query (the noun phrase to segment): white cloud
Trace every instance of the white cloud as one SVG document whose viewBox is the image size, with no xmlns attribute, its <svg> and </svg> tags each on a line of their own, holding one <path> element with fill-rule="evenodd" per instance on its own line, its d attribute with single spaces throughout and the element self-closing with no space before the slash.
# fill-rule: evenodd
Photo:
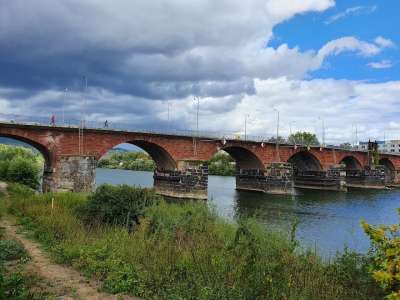
<svg viewBox="0 0 400 300">
<path fill-rule="evenodd" d="M 318 52 L 318 56 L 323 59 L 331 55 L 337 55 L 343 52 L 348 51 L 356 52 L 360 55 L 368 57 L 369 56 L 373 56 L 381 52 L 382 48 L 377 45 L 360 40 L 354 37 L 348 36 L 350 37 L 343 37 L 329 42 L 322 47 Z"/>
<path fill-rule="evenodd" d="M 394 43 L 389 39 L 386 39 L 381 36 L 379 36 L 375 39 L 375 43 L 379 46 L 383 48 L 392 47 L 394 47 Z"/>
<path fill-rule="evenodd" d="M 358 15 L 362 14 L 367 15 L 372 13 L 376 11 L 377 7 L 378 6 L 357 6 L 355 7 L 350 7 L 343 11 L 328 18 L 324 23 L 328 25 L 333 23 L 339 20 L 347 17 L 353 15 Z"/>
<path fill-rule="evenodd" d="M 89 120 L 132 123 L 136 128 L 166 128 L 168 98 L 171 105 L 171 128 L 194 128 L 195 110 L 192 94 L 202 95 L 200 121 L 203 130 L 237 132 L 243 131 L 244 113 L 250 113 L 252 121 L 249 125 L 249 134 L 262 135 L 274 132 L 276 116 L 271 107 L 276 106 L 281 112 L 283 133 L 288 134 L 290 121 L 296 121 L 295 129 L 319 130 L 318 115 L 325 119 L 328 141 L 351 140 L 351 124 L 359 124 L 360 136 L 379 136 L 383 120 L 390 120 L 399 110 L 400 92 L 399 81 L 377 84 L 327 79 L 304 80 L 313 71 L 318 69 L 330 56 L 349 51 L 369 58 L 381 53 L 384 48 L 394 46 L 392 41 L 378 36 L 374 42 L 363 41 L 351 36 L 339 38 L 326 43 L 320 50 L 301 51 L 299 47 L 291 48 L 284 43 L 276 47 L 268 46 L 274 26 L 298 14 L 324 11 L 336 3 L 332 0 L 250 0 L 190 1 L 172 0 L 146 1 L 117 0 L 112 2 L 97 0 L 82 1 L 78 0 L 38 0 L 34 2 L 15 0 L 2 5 L 0 35 L 0 56 L 14 64 L 13 75 L 0 82 L 0 105 L 1 112 L 42 116 L 46 118 L 54 112 L 60 118 L 63 101 L 67 118 L 80 118 L 82 111 L 87 112 Z M 67 86 L 81 86 L 73 80 L 83 74 L 89 74 L 89 87 L 86 106 L 81 94 L 74 88 L 67 100 L 61 91 Z M 33 88 L 25 91 L 26 86 Z"/>
<path fill-rule="evenodd" d="M 326 139 L 328 143 L 354 142 L 354 129 L 357 124 L 359 140 L 372 139 L 382 139 L 384 130 L 392 129 L 386 133 L 386 138 L 395 138 L 400 136 L 400 132 L 394 124 L 399 123 L 395 116 L 400 116 L 400 81 L 381 83 L 373 83 L 343 80 L 325 79 L 301 80 L 280 77 L 275 79 L 255 80 L 255 93 L 251 95 L 243 94 L 234 96 L 214 97 L 203 97 L 200 101 L 200 130 L 224 133 L 243 132 L 245 114 L 250 114 L 251 121 L 248 125 L 248 135 L 269 136 L 274 134 L 276 126 L 276 114 L 272 107 L 279 109 L 281 118 L 280 133 L 285 136 L 289 134 L 289 125 L 292 121 L 292 130 L 306 130 L 321 135 L 321 121 L 318 116 L 324 120 L 326 128 Z M 90 89 L 87 96 L 88 101 L 87 108 L 84 104 L 81 94 L 73 94 L 64 102 L 67 119 L 79 116 L 81 111 L 89 110 L 88 119 L 102 124 L 106 118 L 114 125 L 118 123 L 128 123 L 135 128 L 152 128 L 162 130 L 167 128 L 167 102 L 160 100 L 149 101 L 129 95 L 119 95 L 106 90 Z M 4 112 L 43 116 L 47 119 L 53 112 L 60 119 L 64 94 L 57 91 L 47 91 L 25 100 L 3 103 Z M 196 106 L 192 97 L 170 100 L 170 129 L 195 129 Z"/>
<path fill-rule="evenodd" d="M 371 62 L 367 64 L 370 67 L 376 69 L 385 69 L 390 68 L 394 65 L 393 64 L 390 60 L 383 60 L 379 62 Z"/>
</svg>

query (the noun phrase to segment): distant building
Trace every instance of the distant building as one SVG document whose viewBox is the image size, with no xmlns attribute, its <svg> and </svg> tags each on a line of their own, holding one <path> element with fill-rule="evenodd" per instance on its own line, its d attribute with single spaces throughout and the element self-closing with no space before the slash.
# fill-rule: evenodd
<svg viewBox="0 0 400 300">
<path fill-rule="evenodd" d="M 378 145 L 378 149 L 380 152 L 391 153 L 400 153 L 400 140 L 391 140 L 387 141 L 376 141 Z M 360 150 L 368 150 L 368 142 L 359 142 L 359 145 L 355 147 Z"/>
<path fill-rule="evenodd" d="M 386 141 L 380 150 L 383 152 L 390 153 L 400 153 L 400 140 L 389 140 L 391 141 Z"/>
</svg>

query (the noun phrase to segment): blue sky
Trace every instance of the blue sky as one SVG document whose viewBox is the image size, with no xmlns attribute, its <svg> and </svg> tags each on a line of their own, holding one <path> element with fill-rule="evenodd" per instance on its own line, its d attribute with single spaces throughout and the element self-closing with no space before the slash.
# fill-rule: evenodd
<svg viewBox="0 0 400 300">
<path fill-rule="evenodd" d="M 64 111 L 66 119 L 82 119 L 102 123 L 107 119 L 111 125 L 126 126 L 131 128 L 161 130 L 168 128 L 179 130 L 195 130 L 196 107 L 193 96 L 200 97 L 200 130 L 224 133 L 244 134 L 245 115 L 249 115 L 246 132 L 250 135 L 267 136 L 274 134 L 276 126 L 276 109 L 280 112 L 280 133 L 287 137 L 291 126 L 293 131 L 306 130 L 321 135 L 321 119 L 326 125 L 326 141 L 332 143 L 355 142 L 354 127 L 358 128 L 359 139 L 382 139 L 384 134 L 390 138 L 400 138 L 400 36 L 397 32 L 400 22 L 396 15 L 400 10 L 400 2 L 393 0 L 382 1 L 322 0 L 225 0 L 212 1 L 198 0 L 185 1 L 177 0 L 117 0 L 113 1 L 93 0 L 44 0 L 28 1 L 22 0 L 0 1 L 0 118 L 7 119 L 11 114 L 48 119 L 53 113 L 59 122 Z M 83 89 L 83 75 L 88 79 L 88 89 Z"/>
<path fill-rule="evenodd" d="M 378 36 L 383 36 L 392 41 L 396 45 L 400 45 L 400 36 L 399 31 L 400 21 L 400 2 L 395 0 L 374 1 L 370 0 L 357 1 L 353 0 L 337 1 L 335 6 L 323 12 L 299 15 L 274 27 L 274 37 L 269 44 L 276 46 L 283 42 L 292 47 L 299 46 L 302 51 L 322 48 L 325 43 L 343 36 L 355 36 L 361 40 L 372 41 Z M 312 77 L 358 80 L 367 80 L 378 82 L 400 79 L 400 69 L 398 65 L 400 61 L 399 48 L 394 46 L 371 58 L 367 58 L 351 53 L 345 53 L 339 56 L 329 58 L 324 67 L 312 73 Z M 390 68 L 378 69 L 371 69 L 367 64 L 372 62 L 390 60 L 394 66 Z"/>
</svg>

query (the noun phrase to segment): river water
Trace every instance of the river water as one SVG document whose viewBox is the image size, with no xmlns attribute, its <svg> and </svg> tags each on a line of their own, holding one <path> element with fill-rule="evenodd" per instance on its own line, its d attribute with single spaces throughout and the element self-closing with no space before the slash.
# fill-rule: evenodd
<svg viewBox="0 0 400 300">
<path fill-rule="evenodd" d="M 396 212 L 400 205 L 400 190 L 372 190 L 354 189 L 346 193 L 340 192 L 305 190 L 297 190 L 297 196 L 268 195 L 261 193 L 235 191 L 235 177 L 209 176 L 208 201 L 222 216 L 233 219 L 239 216 L 254 216 L 261 222 L 267 226 L 277 228 L 288 232 L 294 222 L 298 222 L 296 237 L 304 247 L 315 249 L 325 257 L 330 257 L 345 247 L 361 252 L 367 252 L 369 245 L 369 240 L 360 227 L 360 220 L 365 220 L 372 224 L 387 224 L 398 223 L 399 219 Z M 104 183 L 138 185 L 144 187 L 153 187 L 153 172 L 148 172 L 104 169 L 97 169 L 96 178 L 97 185 Z"/>
</svg>

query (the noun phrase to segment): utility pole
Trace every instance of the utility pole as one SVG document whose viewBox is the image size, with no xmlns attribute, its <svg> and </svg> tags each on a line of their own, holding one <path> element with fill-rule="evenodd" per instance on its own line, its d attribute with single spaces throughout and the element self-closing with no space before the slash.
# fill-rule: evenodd
<svg viewBox="0 0 400 300">
<path fill-rule="evenodd" d="M 274 108 L 273 108 L 277 113 L 277 123 L 276 140 L 276 156 L 277 162 L 280 162 L 279 145 L 279 125 L 280 113 L 278 109 Z"/>
</svg>

